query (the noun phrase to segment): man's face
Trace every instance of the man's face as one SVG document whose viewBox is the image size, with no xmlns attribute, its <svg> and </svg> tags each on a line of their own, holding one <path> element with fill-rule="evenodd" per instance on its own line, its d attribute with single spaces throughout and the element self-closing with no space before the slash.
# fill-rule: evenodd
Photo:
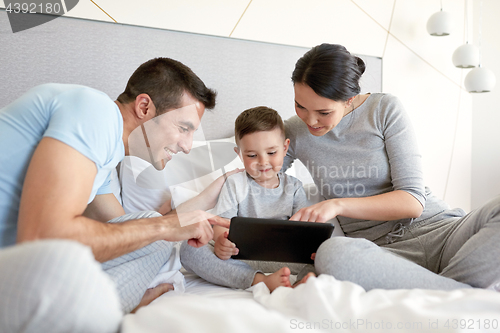
<svg viewBox="0 0 500 333">
<path fill-rule="evenodd" d="M 182 96 L 181 103 L 181 107 L 164 113 L 151 119 L 135 129 L 129 137 L 129 153 L 150 162 L 157 170 L 162 170 L 165 166 L 167 162 L 171 160 L 173 155 L 179 152 L 183 152 L 188 154 L 192 146 L 194 132 L 198 129 L 205 109 L 203 104 L 186 93 Z"/>
</svg>

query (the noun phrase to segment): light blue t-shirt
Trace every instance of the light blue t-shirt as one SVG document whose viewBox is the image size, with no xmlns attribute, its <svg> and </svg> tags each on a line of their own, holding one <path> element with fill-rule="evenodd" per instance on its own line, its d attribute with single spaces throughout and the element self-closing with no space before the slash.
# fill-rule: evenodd
<svg viewBox="0 0 500 333">
<path fill-rule="evenodd" d="M 54 138 L 72 147 L 94 162 L 97 168 L 97 173 L 88 202 L 92 201 L 96 194 L 111 193 L 109 174 L 124 157 L 123 134 L 123 120 L 118 107 L 105 93 L 84 86 L 61 84 L 43 84 L 32 89 L 11 104 L 0 110 L 0 248 L 14 244 L 16 240 L 18 215 L 22 188 L 29 163 L 38 144 L 43 137 Z"/>
</svg>

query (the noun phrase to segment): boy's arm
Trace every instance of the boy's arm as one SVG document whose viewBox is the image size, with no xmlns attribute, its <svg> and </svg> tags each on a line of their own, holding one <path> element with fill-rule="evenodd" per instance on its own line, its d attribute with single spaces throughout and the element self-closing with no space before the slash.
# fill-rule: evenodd
<svg viewBox="0 0 500 333">
<path fill-rule="evenodd" d="M 172 241 L 190 239 L 190 244 L 197 246 L 205 245 L 214 235 L 210 223 L 220 224 L 227 227 L 226 221 L 201 211 L 192 213 L 191 220 L 198 222 L 181 228 L 178 217 L 174 215 L 129 221 L 117 224 L 103 223 L 83 216 L 97 171 L 95 164 L 89 159 L 75 149 L 55 139 L 42 138 L 30 162 L 24 183 L 19 211 L 17 242 L 48 238 L 71 239 L 82 243 L 91 247 L 96 259 L 101 262 L 109 260 L 143 247 L 157 240 L 163 239 Z"/>
</svg>

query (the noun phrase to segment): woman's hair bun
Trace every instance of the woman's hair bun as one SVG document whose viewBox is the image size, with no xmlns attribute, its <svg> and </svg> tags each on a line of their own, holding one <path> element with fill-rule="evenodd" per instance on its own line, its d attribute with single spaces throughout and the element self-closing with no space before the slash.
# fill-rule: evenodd
<svg viewBox="0 0 500 333">
<path fill-rule="evenodd" d="M 356 56 L 355 58 L 356 58 L 357 63 L 360 73 L 361 76 L 365 71 L 366 65 L 365 67 L 365 62 L 360 58 Z"/>
</svg>

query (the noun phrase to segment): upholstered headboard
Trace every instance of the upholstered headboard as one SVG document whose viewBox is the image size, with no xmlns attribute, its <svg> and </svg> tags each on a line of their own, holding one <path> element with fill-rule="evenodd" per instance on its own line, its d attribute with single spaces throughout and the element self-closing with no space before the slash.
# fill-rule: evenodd
<svg viewBox="0 0 500 333">
<path fill-rule="evenodd" d="M 204 135 L 205 139 L 215 139 L 232 136 L 234 120 L 239 113 L 245 109 L 259 105 L 264 105 L 277 109 L 285 120 L 294 114 L 293 90 L 290 78 L 296 61 L 306 52 L 308 48 L 249 41 L 118 24 L 63 17 L 59 18 L 37 27 L 22 32 L 12 33 L 5 10 L 0 10 L 0 44 L 2 57 L 0 64 L 0 108 L 8 104 L 32 87 L 46 82 L 72 83 L 90 86 L 105 92 L 114 99 L 122 92 L 129 77 L 140 64 L 154 57 L 169 57 L 180 61 L 188 66 L 210 87 L 218 91 L 217 105 L 214 110 L 206 113 L 202 121 L 202 131 L 198 131 L 198 136 Z M 367 92 L 381 92 L 382 59 L 359 55 L 366 61 L 367 69 L 362 79 L 362 91 Z"/>
</svg>

